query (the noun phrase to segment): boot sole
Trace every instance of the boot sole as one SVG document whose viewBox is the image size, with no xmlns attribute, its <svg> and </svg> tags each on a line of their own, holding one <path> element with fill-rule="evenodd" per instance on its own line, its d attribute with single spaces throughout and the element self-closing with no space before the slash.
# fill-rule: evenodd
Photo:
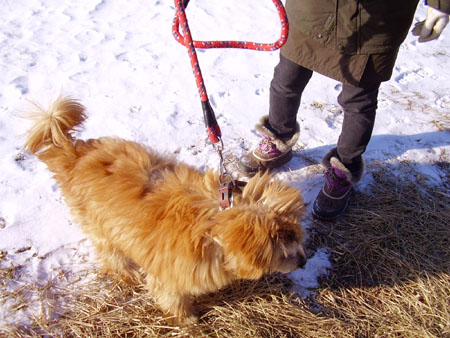
<svg viewBox="0 0 450 338">
<path fill-rule="evenodd" d="M 265 161 L 255 159 L 255 161 L 257 161 L 259 165 L 258 167 L 248 166 L 244 164 L 240 161 L 238 163 L 238 168 L 245 174 L 249 176 L 251 176 L 255 175 L 258 171 L 268 170 L 272 169 L 277 168 L 290 161 L 293 157 L 292 150 L 291 150 L 284 155 L 274 160 L 270 160 L 263 162 Z"/>
<path fill-rule="evenodd" d="M 331 222 L 336 220 L 340 217 L 344 215 L 348 208 L 349 203 L 353 193 L 353 187 L 349 193 L 346 203 L 342 210 L 339 213 L 335 214 L 331 214 L 330 212 L 330 216 L 327 216 L 321 215 L 315 212 L 314 208 L 314 204 L 311 212 L 314 219 L 316 219 L 322 221 L 329 221 Z"/>
</svg>

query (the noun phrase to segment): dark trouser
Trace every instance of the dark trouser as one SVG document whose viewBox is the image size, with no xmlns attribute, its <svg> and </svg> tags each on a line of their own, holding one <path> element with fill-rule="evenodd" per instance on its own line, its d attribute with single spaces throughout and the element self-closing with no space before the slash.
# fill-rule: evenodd
<svg viewBox="0 0 450 338">
<path fill-rule="evenodd" d="M 355 87 L 343 84 L 338 100 L 344 111 L 344 119 L 337 145 L 337 154 L 342 163 L 351 171 L 361 166 L 362 156 L 370 140 L 375 120 L 377 105 L 377 99 L 380 82 L 371 84 L 365 84 Z M 281 138 L 288 138 L 293 135 L 303 91 L 312 76 L 312 71 L 296 64 L 280 55 L 280 62 L 275 68 L 274 75 L 270 89 L 269 123 L 275 133 Z"/>
</svg>

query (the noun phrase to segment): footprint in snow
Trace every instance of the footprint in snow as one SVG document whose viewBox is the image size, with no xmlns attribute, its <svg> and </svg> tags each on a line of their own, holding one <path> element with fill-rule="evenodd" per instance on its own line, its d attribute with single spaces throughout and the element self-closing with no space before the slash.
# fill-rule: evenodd
<svg viewBox="0 0 450 338">
<path fill-rule="evenodd" d="M 135 114 L 135 113 L 139 113 L 141 111 L 142 107 L 143 106 L 131 106 L 129 109 L 130 113 Z"/>
<path fill-rule="evenodd" d="M 26 95 L 29 91 L 28 84 L 28 78 L 25 76 L 20 76 L 16 78 L 9 84 L 15 85 L 14 86 L 18 89 L 19 89 L 22 95 Z"/>
<path fill-rule="evenodd" d="M 406 71 L 401 73 L 397 76 L 395 78 L 395 82 L 402 84 L 421 82 L 426 78 L 432 78 L 435 76 L 434 75 L 421 68 L 420 68 L 410 71 Z"/>
<path fill-rule="evenodd" d="M 105 7 L 106 3 L 106 0 L 101 0 L 89 14 L 91 14 L 91 15 L 101 10 Z"/>
</svg>

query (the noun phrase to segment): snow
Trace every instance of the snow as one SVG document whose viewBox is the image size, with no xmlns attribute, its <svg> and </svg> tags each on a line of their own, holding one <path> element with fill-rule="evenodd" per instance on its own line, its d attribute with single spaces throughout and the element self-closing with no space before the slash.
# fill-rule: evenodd
<svg viewBox="0 0 450 338">
<path fill-rule="evenodd" d="M 329 270 L 332 266 L 330 262 L 326 248 L 319 248 L 314 254 L 311 258 L 309 258 L 304 269 L 300 269 L 296 270 L 289 274 L 289 276 L 294 283 L 294 291 L 298 293 L 304 297 L 310 294 L 312 289 L 317 289 L 319 286 L 318 281 L 318 277 L 325 275 L 328 268 Z"/>
<path fill-rule="evenodd" d="M 175 9 L 171 1 L 146 1 L 82 0 L 75 2 L 48 0 L 3 0 L 0 27 L 0 268 L 17 268 L 13 280 L 0 280 L 0 287 L 11 292 L 25 285 L 41 286 L 53 280 L 62 285 L 68 285 L 87 267 L 95 265 L 95 252 L 77 224 L 72 222 L 57 185 L 44 165 L 22 150 L 28 124 L 17 115 L 29 108 L 29 99 L 45 106 L 61 93 L 78 98 L 88 109 L 89 118 L 83 131 L 76 136 L 84 139 L 105 136 L 117 136 L 146 144 L 162 152 L 175 153 L 183 161 L 202 169 L 218 166 L 218 157 L 206 140 L 199 100 L 186 49 L 172 38 L 170 30 Z M 380 91 L 378 115 L 373 138 L 365 154 L 367 162 L 395 163 L 408 160 L 434 184 L 441 184 L 442 171 L 432 163 L 449 161 L 450 57 L 450 28 L 439 40 L 422 44 L 410 34 L 402 46 L 391 81 L 383 84 Z M 226 157 L 239 157 L 257 144 L 258 136 L 253 126 L 267 112 L 270 81 L 278 58 L 278 52 L 226 50 L 199 50 L 198 54 L 209 96 L 223 134 Z M 315 74 L 304 93 L 298 120 L 302 126 L 297 155 L 277 176 L 302 190 L 308 211 L 322 184 L 320 172 L 312 170 L 306 158 L 318 161 L 336 143 L 342 121 L 342 113 L 336 99 L 341 87 L 338 82 Z M 279 36 L 278 15 L 270 1 L 221 1 L 195 0 L 188 7 L 188 19 L 195 40 L 233 39 L 272 42 Z M 304 296 L 317 287 L 317 278 L 331 266 L 326 248 L 319 248 L 312 256 L 305 268 L 289 275 L 295 283 L 295 290 Z M 30 317 L 42 314 L 42 300 L 30 291 L 30 309 L 13 311 L 13 299 L 0 304 L 0 324 L 26 322 Z M 427 11 L 421 3 L 414 21 L 423 20 Z M 362 186 L 371 179 L 368 174 L 362 181 Z M 304 222 L 307 228 L 314 225 Z"/>
</svg>

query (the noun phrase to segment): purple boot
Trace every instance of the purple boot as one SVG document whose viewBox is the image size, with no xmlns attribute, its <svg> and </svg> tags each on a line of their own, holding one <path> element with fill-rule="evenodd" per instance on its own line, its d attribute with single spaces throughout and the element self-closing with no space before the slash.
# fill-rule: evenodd
<svg viewBox="0 0 450 338">
<path fill-rule="evenodd" d="M 314 203 L 312 213 L 314 217 L 324 220 L 332 220 L 342 215 L 345 211 L 348 205 L 353 185 L 359 181 L 363 172 L 363 164 L 361 164 L 361 168 L 354 174 L 352 174 L 337 157 L 333 156 L 337 152 L 333 148 L 324 158 L 322 162 L 327 169 L 325 173 L 325 182 Z"/>
<path fill-rule="evenodd" d="M 269 127 L 268 116 L 264 116 L 259 123 L 255 127 L 262 136 L 262 138 L 257 148 L 251 152 L 243 156 L 239 161 L 238 166 L 243 172 L 250 176 L 261 170 L 276 168 L 289 161 L 292 157 L 292 148 L 298 140 L 299 134 L 299 126 L 297 123 L 295 134 L 287 139 L 281 139 L 274 134 Z"/>
</svg>

